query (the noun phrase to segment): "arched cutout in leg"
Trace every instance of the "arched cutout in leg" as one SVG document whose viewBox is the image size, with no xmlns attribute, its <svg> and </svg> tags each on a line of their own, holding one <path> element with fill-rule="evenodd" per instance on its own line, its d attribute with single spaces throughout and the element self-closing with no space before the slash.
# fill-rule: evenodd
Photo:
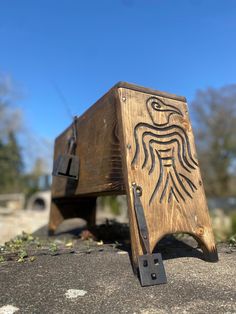
<svg viewBox="0 0 236 314">
<path fill-rule="evenodd" d="M 52 200 L 51 205 L 49 224 L 49 235 L 53 235 L 58 227 L 65 219 L 74 218 L 81 218 L 87 221 L 87 227 L 89 228 L 93 227 L 96 223 L 96 197 L 80 197 L 82 198 L 71 199 L 73 200 L 61 199 L 56 199 Z"/>
<path fill-rule="evenodd" d="M 167 234 L 163 236 L 160 240 L 158 240 L 153 250 L 153 253 L 158 252 L 162 253 L 163 260 L 184 257 L 192 257 L 197 258 L 211 262 L 218 262 L 218 256 L 217 252 L 216 247 L 210 247 L 205 241 L 194 234 L 187 232 L 182 232 L 187 236 L 194 238 L 192 239 L 190 238 L 186 240 L 186 238 L 183 240 L 176 238 L 174 234 Z M 200 247 L 201 251 L 196 247 L 192 246 L 194 245 L 193 240 Z M 211 243 L 213 241 L 208 241 Z"/>
<path fill-rule="evenodd" d="M 193 236 L 197 242 L 199 246 L 203 252 L 204 258 L 205 261 L 212 262 L 216 262 L 219 260 L 217 250 L 216 245 L 212 245 L 212 239 L 208 239 L 210 238 L 205 236 L 201 236 L 195 235 L 193 233 Z"/>
</svg>

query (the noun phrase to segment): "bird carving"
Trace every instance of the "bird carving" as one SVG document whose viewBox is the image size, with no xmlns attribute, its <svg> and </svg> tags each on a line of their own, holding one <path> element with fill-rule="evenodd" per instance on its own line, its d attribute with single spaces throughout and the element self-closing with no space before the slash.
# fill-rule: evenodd
<svg viewBox="0 0 236 314">
<path fill-rule="evenodd" d="M 136 125 L 134 129 L 135 151 L 131 164 L 139 164 L 142 170 L 147 172 L 149 176 L 154 175 L 157 179 L 149 200 L 149 205 L 156 199 L 160 204 L 166 200 L 169 204 L 172 199 L 179 203 L 181 199 L 184 203 L 187 197 L 192 198 L 194 193 L 197 188 L 193 181 L 188 176 L 195 170 L 198 165 L 192 154 L 189 139 L 185 130 L 182 126 L 172 122 L 172 117 L 178 115 L 183 117 L 181 110 L 175 106 L 166 104 L 160 99 L 156 97 L 151 97 L 146 101 L 146 105 L 152 124 L 141 122 Z"/>
</svg>

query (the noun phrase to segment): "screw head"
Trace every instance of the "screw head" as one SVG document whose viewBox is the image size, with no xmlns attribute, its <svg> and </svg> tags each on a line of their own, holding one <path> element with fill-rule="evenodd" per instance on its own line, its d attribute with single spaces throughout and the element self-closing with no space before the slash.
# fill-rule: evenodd
<svg viewBox="0 0 236 314">
<path fill-rule="evenodd" d="M 141 186 L 136 186 L 136 191 L 138 195 L 138 196 L 142 196 L 142 190 Z"/>
<path fill-rule="evenodd" d="M 151 276 L 152 280 L 156 280 L 157 278 L 157 277 L 156 273 L 152 273 Z"/>
<path fill-rule="evenodd" d="M 200 236 L 200 237 L 204 235 L 204 228 L 201 226 L 200 225 L 197 229 L 197 235 Z"/>
</svg>

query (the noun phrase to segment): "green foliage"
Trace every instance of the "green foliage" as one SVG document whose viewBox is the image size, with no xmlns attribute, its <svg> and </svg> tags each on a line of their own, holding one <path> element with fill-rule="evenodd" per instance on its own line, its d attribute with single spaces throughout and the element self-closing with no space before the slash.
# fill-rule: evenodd
<svg viewBox="0 0 236 314">
<path fill-rule="evenodd" d="M 35 256 L 31 256 L 29 259 L 30 262 L 34 262 L 36 259 L 36 257 Z"/>
<path fill-rule="evenodd" d="M 4 249 L 12 251 L 20 250 L 20 251 L 24 250 L 25 245 L 31 244 L 34 243 L 38 239 L 32 236 L 32 235 L 25 232 L 22 232 L 22 234 L 17 236 L 13 239 L 12 240 L 5 243 Z"/>
<path fill-rule="evenodd" d="M 23 188 L 23 164 L 21 150 L 17 140 L 20 122 L 21 122 L 19 110 L 18 110 L 12 106 L 15 96 L 15 92 L 9 78 L 5 76 L 0 73 L 0 175 L 0 189 L 1 193 L 8 193 L 21 192 Z"/>
<path fill-rule="evenodd" d="M 102 197 L 101 199 L 101 203 L 104 208 L 106 206 L 110 208 L 111 212 L 115 215 L 119 215 L 120 213 L 120 205 L 118 201 L 116 196 L 105 196 L 107 197 Z"/>
<path fill-rule="evenodd" d="M 31 173 L 24 176 L 23 181 L 24 179 L 25 193 L 26 199 L 27 199 L 33 194 L 40 190 L 42 188 L 44 189 L 45 187 L 40 187 L 39 181 L 45 173 L 44 170 L 44 162 L 41 158 L 37 158 L 35 162 L 34 167 L 31 172 Z"/>
<path fill-rule="evenodd" d="M 236 247 L 236 234 L 232 236 L 229 238 L 229 243 L 231 247 Z"/>
<path fill-rule="evenodd" d="M 35 166 L 31 174 L 27 175 L 24 174 L 22 152 L 18 142 L 20 134 L 24 139 L 25 128 L 22 128 L 22 112 L 14 105 L 16 100 L 21 97 L 19 91 L 17 91 L 10 77 L 6 75 L 3 75 L 0 71 L 0 176 L 0 194 L 9 193 L 25 193 L 26 199 L 41 188 L 39 185 L 39 177 L 44 174 L 45 158 L 38 158 L 35 163 Z"/>
<path fill-rule="evenodd" d="M 236 213 L 234 213 L 231 218 L 232 224 L 232 234 L 235 235 L 236 238 Z"/>
<path fill-rule="evenodd" d="M 12 260 L 16 261 L 20 263 L 24 263 L 25 261 L 32 262 L 36 261 L 36 255 L 38 250 L 43 250 L 51 255 L 58 255 L 59 250 L 58 243 L 52 240 L 46 239 L 41 239 L 25 232 L 22 232 L 22 234 L 17 236 L 11 240 L 5 243 L 4 246 L 0 246 L 0 262 L 9 261 L 7 260 Z M 66 239 L 65 242 L 61 241 L 61 247 L 67 248 Z"/>
<path fill-rule="evenodd" d="M 18 255 L 18 257 L 19 257 L 17 261 L 20 262 L 24 262 L 24 260 L 27 256 L 28 258 L 28 254 L 26 250 L 21 250 Z"/>
<path fill-rule="evenodd" d="M 236 178 L 234 169 L 235 167 L 236 145 L 236 85 L 229 85 L 218 89 L 209 88 L 209 89 L 197 92 L 195 99 L 189 108 L 193 109 L 193 119 L 195 130 L 198 154 L 199 158 L 206 190 L 208 195 L 217 196 L 227 196 L 235 194 L 235 187 L 233 182 Z"/>
<path fill-rule="evenodd" d="M 9 131 L 4 141 L 0 138 L 0 174 L 1 172 L 0 181 L 0 189 L 1 193 L 7 193 L 18 192 L 22 191 L 23 185 L 23 177 L 22 173 L 23 169 L 23 165 L 20 147 L 17 142 L 16 136 L 13 131 Z"/>
<path fill-rule="evenodd" d="M 50 243 L 50 245 L 49 250 L 54 253 L 57 252 L 58 248 L 56 243 L 54 242 Z"/>
</svg>

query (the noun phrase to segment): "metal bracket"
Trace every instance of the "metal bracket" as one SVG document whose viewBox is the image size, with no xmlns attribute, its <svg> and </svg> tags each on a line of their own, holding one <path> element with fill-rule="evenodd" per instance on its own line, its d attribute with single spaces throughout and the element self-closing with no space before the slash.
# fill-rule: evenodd
<svg viewBox="0 0 236 314">
<path fill-rule="evenodd" d="M 138 263 L 141 285 L 143 286 L 147 286 L 167 283 L 167 280 L 161 254 L 159 253 L 152 254 L 151 255 L 148 229 L 143 208 L 140 198 L 142 194 L 142 188 L 134 183 L 132 184 L 134 199 L 134 205 L 136 216 L 140 237 L 145 250 L 145 254 L 138 257 Z"/>
<path fill-rule="evenodd" d="M 148 254 L 142 255 L 138 257 L 138 262 L 139 270 L 141 285 L 143 286 L 147 286 L 167 283 L 167 280 L 163 263 L 161 254 L 159 253 L 156 253 L 152 254 Z"/>
<path fill-rule="evenodd" d="M 78 180 L 79 176 L 79 157 L 75 155 L 75 153 L 77 142 L 77 132 L 76 125 L 77 117 L 74 117 L 74 120 L 72 126 L 72 134 L 68 141 L 66 150 L 65 154 L 60 154 L 57 159 L 54 163 L 52 175 L 55 176 L 60 176 L 65 177 L 69 179 Z"/>
<path fill-rule="evenodd" d="M 55 176 L 60 176 L 65 177 L 71 179 L 78 180 L 79 174 L 79 160 L 78 156 L 72 155 L 66 154 L 68 155 L 59 155 L 59 156 L 55 162 L 54 165 L 52 175 Z"/>
</svg>

